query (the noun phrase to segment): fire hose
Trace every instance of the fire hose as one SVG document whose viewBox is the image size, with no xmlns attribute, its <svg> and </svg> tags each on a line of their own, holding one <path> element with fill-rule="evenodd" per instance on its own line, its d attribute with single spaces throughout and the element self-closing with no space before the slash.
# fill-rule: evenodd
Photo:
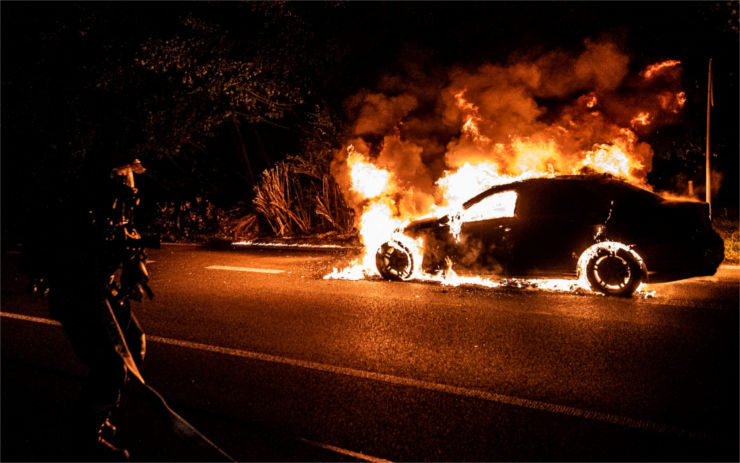
<svg viewBox="0 0 740 463">
<path fill-rule="evenodd" d="M 107 311 L 104 315 L 107 331 L 110 338 L 114 343 L 116 353 L 120 356 L 128 370 L 140 383 L 147 390 L 159 401 L 169 415 L 174 430 L 177 434 L 189 439 L 195 440 L 199 440 L 215 450 L 224 457 L 233 463 L 237 461 L 209 439 L 201 432 L 171 408 L 161 394 L 151 386 L 147 384 L 137 365 L 129 348 L 122 330 L 114 311 L 107 297 L 105 303 Z"/>
</svg>

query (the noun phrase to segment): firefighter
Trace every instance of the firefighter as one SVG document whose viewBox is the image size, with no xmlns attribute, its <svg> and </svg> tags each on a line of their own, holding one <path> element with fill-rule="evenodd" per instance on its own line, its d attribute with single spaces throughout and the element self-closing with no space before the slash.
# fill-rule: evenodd
<svg viewBox="0 0 740 463">
<path fill-rule="evenodd" d="M 152 294 L 146 283 L 148 279 L 144 265 L 145 258 L 141 238 L 134 227 L 133 213 L 138 202 L 138 192 L 134 183 L 134 175 L 146 171 L 138 160 L 111 170 L 109 181 L 95 187 L 80 183 L 74 191 L 57 199 L 53 207 L 40 220 L 25 250 L 25 267 L 32 277 L 32 287 L 36 292 L 48 293 L 50 316 L 60 321 L 78 358 L 90 368 L 79 402 L 79 426 L 85 449 L 89 450 L 94 460 L 127 460 L 129 452 L 114 443 L 116 428 L 112 423 L 112 414 L 119 404 L 121 392 L 129 373 L 123 353 L 128 351 L 138 365 L 143 361 L 145 350 L 144 333 L 131 310 L 130 299 L 141 300 L 142 293 Z"/>
</svg>

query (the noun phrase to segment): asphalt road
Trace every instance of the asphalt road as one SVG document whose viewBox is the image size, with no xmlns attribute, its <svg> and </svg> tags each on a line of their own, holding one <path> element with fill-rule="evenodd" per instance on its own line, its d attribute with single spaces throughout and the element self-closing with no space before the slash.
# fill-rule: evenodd
<svg viewBox="0 0 740 463">
<path fill-rule="evenodd" d="M 149 254 L 154 300 L 134 307 L 149 337 L 143 377 L 181 414 L 236 460 L 496 461 L 501 460 L 738 460 L 738 318 L 740 295 L 740 268 L 724 266 L 715 276 L 647 286 L 653 297 L 618 298 L 528 289 L 451 288 L 432 283 L 325 280 L 321 277 L 347 261 L 346 254 L 303 251 L 209 250 L 194 247 L 166 246 Z M 60 327 L 50 322 L 45 304 L 23 293 L 24 280 L 16 270 L 18 255 L 2 255 L 2 461 L 77 459 L 65 445 L 64 419 L 74 412 L 71 399 L 78 391 L 86 369 L 75 360 Z M 131 384 L 124 393 L 120 437 L 136 460 L 216 460 L 221 456 L 173 433 L 141 387 Z"/>
</svg>

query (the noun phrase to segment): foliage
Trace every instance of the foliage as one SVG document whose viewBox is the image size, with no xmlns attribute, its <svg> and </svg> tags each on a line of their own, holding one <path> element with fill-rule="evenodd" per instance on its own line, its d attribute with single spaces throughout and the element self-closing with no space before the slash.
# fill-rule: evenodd
<svg viewBox="0 0 740 463">
<path fill-rule="evenodd" d="M 731 211 L 727 209 L 723 209 L 713 216 L 713 227 L 724 241 L 725 247 L 725 258 L 724 263 L 729 264 L 736 264 L 740 263 L 740 223 L 738 220 L 738 210 Z"/>
<path fill-rule="evenodd" d="M 110 3 L 52 4 L 41 6 L 17 4 L 3 5 L 3 96 L 4 148 L 30 156 L 12 156 L 10 167 L 22 169 L 29 196 L 42 189 L 55 190 L 60 181 L 79 182 L 83 175 L 99 176 L 112 166 L 138 156 L 146 166 L 155 165 L 169 197 L 191 197 L 202 193 L 238 200 L 240 193 L 248 195 L 258 172 L 285 154 L 283 139 L 295 139 L 313 130 L 303 114 L 315 106 L 305 104 L 315 92 L 327 51 L 315 37 L 305 15 L 296 14 L 296 5 L 280 2 L 231 2 L 224 4 L 187 3 L 176 6 Z M 280 142 L 263 148 L 261 138 Z M 265 127 L 277 128 L 262 137 Z"/>
<path fill-rule="evenodd" d="M 352 212 L 346 204 L 338 186 L 325 167 L 305 161 L 305 159 L 294 157 L 278 163 L 274 168 L 262 172 L 260 183 L 255 186 L 254 208 L 267 223 L 274 234 L 280 237 L 318 233 L 335 232 L 341 234 L 346 234 L 352 232 L 353 220 Z"/>
<path fill-rule="evenodd" d="M 232 240 L 252 239 L 269 235 L 285 238 L 314 235 L 335 235 L 346 236 L 353 233 L 353 212 L 346 204 L 338 186 L 326 169 L 310 163 L 299 157 L 292 157 L 285 161 L 278 162 L 273 168 L 266 170 L 261 174 L 260 181 L 255 187 L 255 195 L 251 208 L 244 204 L 229 210 L 223 210 L 207 199 L 198 196 L 192 200 L 164 201 L 155 204 L 155 218 L 150 227 L 151 231 L 159 233 L 163 241 L 206 241 L 214 238 Z"/>
<path fill-rule="evenodd" d="M 329 171 L 330 163 L 336 150 L 342 128 L 326 107 L 316 105 L 313 110 L 307 113 L 305 125 L 312 129 L 303 139 L 299 156 L 290 156 L 285 160 L 262 172 L 259 183 L 254 187 L 255 196 L 253 202 L 254 209 L 264 225 L 262 235 L 269 229 L 275 236 L 282 237 L 301 235 L 335 233 L 341 235 L 353 233 L 353 212 L 347 205 L 339 188 Z M 253 230 L 259 230 L 259 221 L 249 213 L 245 218 Z M 257 235 L 259 231 L 253 231 L 251 235 Z"/>
<path fill-rule="evenodd" d="M 201 190 L 224 198 L 243 199 L 258 182 L 258 173 L 297 148 L 298 139 L 326 133 L 325 104 L 316 93 L 325 80 L 332 49 L 328 39 L 316 35 L 307 11 L 302 6 L 281 2 L 247 2 L 243 3 L 195 5 L 172 26 L 141 43 L 131 64 L 123 62 L 109 82 L 128 82 L 143 78 L 139 103 L 139 125 L 144 137 L 132 150 L 143 157 L 153 155 L 183 172 L 182 182 L 193 182 L 193 191 Z M 334 9 L 332 5 L 317 5 L 313 8 Z M 271 145 L 265 148 L 264 140 L 269 138 Z M 120 78 L 129 72 L 133 78 Z"/>
<path fill-rule="evenodd" d="M 227 219 L 227 213 L 208 200 L 201 197 L 197 197 L 192 200 L 171 201 L 157 202 L 156 207 L 156 218 L 151 225 L 151 230 L 160 234 L 160 238 L 164 241 L 200 241 L 215 236 L 221 229 L 222 225 Z"/>
<path fill-rule="evenodd" d="M 248 214 L 230 218 L 223 222 L 220 235 L 225 238 L 231 240 L 250 240 L 259 236 L 260 232 L 258 215 L 249 212 Z"/>
<path fill-rule="evenodd" d="M 215 135 L 216 128 L 225 122 L 233 123 L 240 118 L 250 122 L 279 120 L 295 106 L 303 102 L 302 96 L 305 91 L 301 77 L 294 74 L 298 57 L 279 52 L 278 48 L 294 45 L 259 38 L 258 32 L 244 37 L 244 33 L 234 34 L 217 22 L 205 20 L 191 13 L 182 18 L 180 26 L 169 36 L 152 38 L 142 45 L 135 61 L 157 85 L 152 88 L 167 90 L 147 95 L 144 128 L 148 136 L 138 149 L 142 151 L 152 150 L 162 155 L 176 156 L 184 145 L 202 149 L 204 140 Z M 270 6 L 264 14 L 274 14 L 274 8 Z M 297 37 L 290 37 L 290 42 L 296 41 Z"/>
</svg>

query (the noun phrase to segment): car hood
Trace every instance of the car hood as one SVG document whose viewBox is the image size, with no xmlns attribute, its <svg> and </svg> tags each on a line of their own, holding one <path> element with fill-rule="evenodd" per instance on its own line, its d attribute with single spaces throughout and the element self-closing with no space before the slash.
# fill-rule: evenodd
<svg viewBox="0 0 740 463">
<path fill-rule="evenodd" d="M 409 232 L 414 232 L 426 229 L 436 228 L 442 226 L 448 222 L 448 216 L 444 216 L 439 218 L 428 218 L 416 220 L 410 223 L 405 227 L 404 231 Z"/>
</svg>

